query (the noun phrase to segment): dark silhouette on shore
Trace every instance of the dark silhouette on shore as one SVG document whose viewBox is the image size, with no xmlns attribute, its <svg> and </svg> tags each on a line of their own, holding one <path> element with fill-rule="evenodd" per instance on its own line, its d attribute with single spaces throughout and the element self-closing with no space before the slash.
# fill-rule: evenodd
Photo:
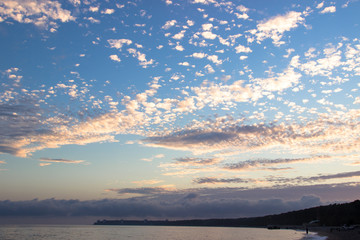
<svg viewBox="0 0 360 240">
<path fill-rule="evenodd" d="M 315 207 L 307 209 L 278 214 L 259 217 L 228 219 L 204 219 L 182 220 L 176 220 L 172 221 L 164 220 L 99 220 L 93 224 L 98 225 L 139 225 L 162 226 L 212 226 L 235 227 L 254 227 L 277 226 L 306 226 L 310 223 L 320 226 L 339 226 L 360 224 L 360 200 L 353 201 L 355 202 L 340 204 L 331 204 L 331 205 Z"/>
</svg>

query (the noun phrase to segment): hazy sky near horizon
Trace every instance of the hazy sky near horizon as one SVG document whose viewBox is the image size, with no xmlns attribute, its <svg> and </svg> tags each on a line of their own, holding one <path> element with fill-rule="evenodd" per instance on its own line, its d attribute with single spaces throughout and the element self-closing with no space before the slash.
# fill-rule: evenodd
<svg viewBox="0 0 360 240">
<path fill-rule="evenodd" d="M 240 1 L 206 0 L 107 1 L 87 0 L 1 0 L 0 5 L 0 213 L 0 217 L 33 216 L 64 216 L 165 217 L 173 218 L 254 216 L 314 206 L 322 203 L 349 201 L 359 198 L 360 162 L 360 22 L 359 18 L 360 2 L 356 0 L 332 1 L 288 1 L 248 0 Z"/>
</svg>

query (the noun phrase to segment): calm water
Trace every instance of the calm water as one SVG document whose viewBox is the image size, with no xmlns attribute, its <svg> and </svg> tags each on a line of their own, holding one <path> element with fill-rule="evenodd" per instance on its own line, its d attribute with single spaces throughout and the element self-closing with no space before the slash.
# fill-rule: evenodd
<svg viewBox="0 0 360 240">
<path fill-rule="evenodd" d="M 0 239 L 3 240 L 116 240 L 130 240 L 134 239 L 139 240 L 218 240 L 267 240 L 279 240 L 322 239 L 314 235 L 305 236 L 304 232 L 291 230 L 273 230 L 249 228 L 236 228 L 214 227 L 173 227 L 151 226 L 78 226 L 71 225 L 71 226 L 58 225 L 54 226 L 44 225 L 26 225 L 22 226 L 0 226 Z"/>
</svg>

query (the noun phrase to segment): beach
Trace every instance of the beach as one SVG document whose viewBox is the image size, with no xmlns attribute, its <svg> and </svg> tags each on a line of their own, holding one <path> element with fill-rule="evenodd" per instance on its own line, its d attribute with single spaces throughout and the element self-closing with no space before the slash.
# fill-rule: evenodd
<svg viewBox="0 0 360 240">
<path fill-rule="evenodd" d="M 319 236 L 326 236 L 327 238 L 327 240 L 359 240 L 360 238 L 360 228 L 358 228 L 351 230 L 340 230 L 342 231 L 335 230 L 329 227 L 318 227 L 320 228 L 312 229 L 310 230 L 316 232 L 317 232 Z"/>
</svg>

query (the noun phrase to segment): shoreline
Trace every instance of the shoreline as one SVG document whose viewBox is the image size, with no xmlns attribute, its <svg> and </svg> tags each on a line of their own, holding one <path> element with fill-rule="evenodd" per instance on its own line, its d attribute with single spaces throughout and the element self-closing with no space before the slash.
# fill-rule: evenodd
<svg viewBox="0 0 360 240">
<path fill-rule="evenodd" d="M 322 237 L 326 237 L 326 240 L 359 240 L 360 238 L 360 228 L 358 228 L 350 230 L 337 230 L 333 227 L 313 227 L 315 228 L 310 228 L 309 231 L 315 233 L 319 236 Z"/>
</svg>

